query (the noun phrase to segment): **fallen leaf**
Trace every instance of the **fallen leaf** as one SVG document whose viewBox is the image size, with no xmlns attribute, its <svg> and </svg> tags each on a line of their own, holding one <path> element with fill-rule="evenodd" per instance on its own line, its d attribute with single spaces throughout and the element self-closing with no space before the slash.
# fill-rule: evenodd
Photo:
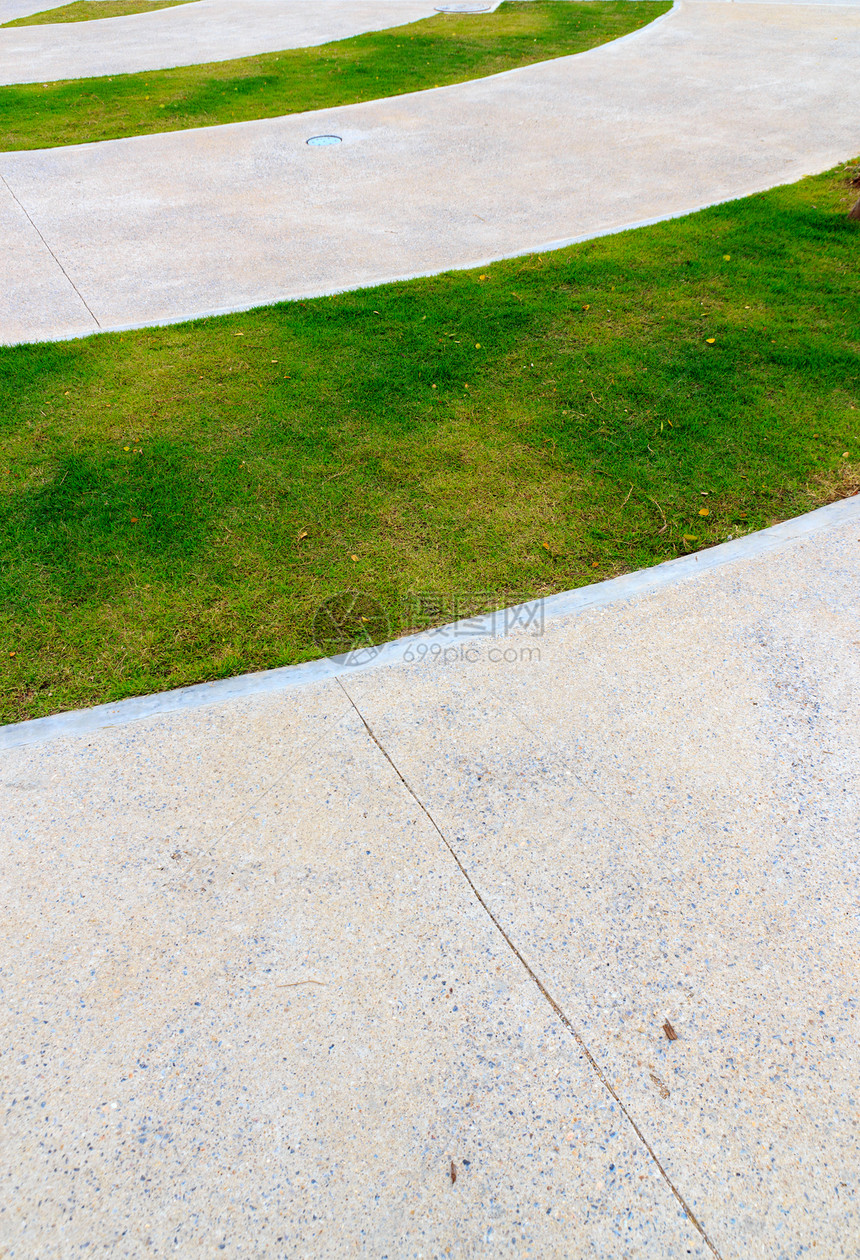
<svg viewBox="0 0 860 1260">
<path fill-rule="evenodd" d="M 715 342 L 715 338 L 711 337 L 706 339 L 706 343 L 709 344 L 714 344 Z"/>
<path fill-rule="evenodd" d="M 476 343 L 475 346 L 476 350 L 477 349 L 483 348 L 481 346 L 481 343 Z"/>
<path fill-rule="evenodd" d="M 668 1040 L 672 1041 L 678 1039 L 678 1036 L 671 1024 L 667 1020 L 663 1025 L 663 1030 Z"/>
<path fill-rule="evenodd" d="M 130 447 L 126 446 L 122 449 L 127 452 L 130 450 Z"/>
<path fill-rule="evenodd" d="M 457 1172 L 455 1162 L 454 1164 L 453 1159 L 450 1163 L 450 1176 L 452 1185 L 456 1182 L 457 1178 Z"/>
<path fill-rule="evenodd" d="M 581 308 L 585 311 L 588 311 L 586 310 L 590 309 L 590 303 L 589 305 L 585 305 Z"/>
<path fill-rule="evenodd" d="M 234 336 L 244 336 L 244 333 L 242 332 L 238 332 L 234 333 Z"/>
<path fill-rule="evenodd" d="M 489 277 L 485 274 L 483 274 L 479 276 L 479 281 L 484 281 Z"/>
<path fill-rule="evenodd" d="M 590 567 L 594 568 L 599 567 L 599 562 L 595 561 L 596 562 L 592 562 L 592 566 Z"/>
<path fill-rule="evenodd" d="M 550 546 L 548 542 L 544 541 L 541 545 L 548 551 L 552 550 L 551 549 Z"/>
<path fill-rule="evenodd" d="M 653 1073 L 649 1073 L 651 1079 L 658 1091 L 661 1097 L 665 1099 L 669 1098 L 670 1092 L 668 1088 L 662 1080 Z"/>
<path fill-rule="evenodd" d="M 710 513 L 710 509 L 706 507 L 698 509 L 698 514 L 703 517 L 707 517 Z"/>
<path fill-rule="evenodd" d="M 845 459 L 849 458 L 849 453 L 850 452 L 846 451 L 842 453 L 842 458 Z"/>
<path fill-rule="evenodd" d="M 683 541 L 685 542 L 698 541 L 698 536 L 686 534 L 683 537 Z"/>
<path fill-rule="evenodd" d="M 726 254 L 722 256 L 725 261 L 729 261 L 731 258 L 730 254 Z"/>
<path fill-rule="evenodd" d="M 14 651 L 12 651 L 8 653 L 10 657 L 14 657 L 18 654 Z"/>
<path fill-rule="evenodd" d="M 351 559 L 353 562 L 357 562 L 359 558 L 357 555 L 351 555 Z"/>
<path fill-rule="evenodd" d="M 306 529 L 302 529 L 298 535 L 298 540 L 301 541 L 309 536 L 309 531 Z"/>
<path fill-rule="evenodd" d="M 139 518 L 130 518 L 130 523 L 135 524 L 139 522 Z"/>
</svg>

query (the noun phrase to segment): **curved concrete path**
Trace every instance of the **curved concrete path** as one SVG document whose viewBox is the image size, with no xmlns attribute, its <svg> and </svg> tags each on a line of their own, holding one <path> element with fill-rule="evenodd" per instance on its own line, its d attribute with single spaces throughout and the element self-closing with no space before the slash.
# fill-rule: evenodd
<svg viewBox="0 0 860 1260">
<path fill-rule="evenodd" d="M 439 90 L 303 115 L 61 149 L 0 155 L 0 228 L 7 244 L 0 261 L 0 341 L 37 340 L 168 321 L 473 265 L 684 212 L 800 177 L 856 154 L 860 141 L 860 6 L 773 5 L 682 1 L 668 15 L 636 34 L 590 52 Z M 308 136 L 332 132 L 344 137 L 341 146 L 310 148 Z"/>
<path fill-rule="evenodd" d="M 69 0 L 0 0 L 0 25 L 28 16 L 54 8 L 59 8 Z"/>
<path fill-rule="evenodd" d="M 11 1257 L 123 1256 L 505 1256 L 781 1260 L 799 1256 L 854 1257 L 860 1252 L 857 995 L 860 876 L 860 656 L 860 496 L 759 535 L 548 602 L 547 614 L 494 639 L 453 628 L 436 638 L 445 654 L 389 653 L 382 668 L 250 680 L 158 700 L 145 718 L 133 704 L 0 732 L 0 846 L 3 876 L 3 1204 L 0 1243 Z"/>
<path fill-rule="evenodd" d="M 312 46 L 374 30 L 382 30 L 434 15 L 434 0 L 195 0 L 195 2 L 139 14 L 74 24 L 51 24 L 0 30 L 0 84 L 37 82 L 121 74 L 238 58 L 281 49 Z M 27 13 L 14 13 L 6 21 Z"/>
</svg>

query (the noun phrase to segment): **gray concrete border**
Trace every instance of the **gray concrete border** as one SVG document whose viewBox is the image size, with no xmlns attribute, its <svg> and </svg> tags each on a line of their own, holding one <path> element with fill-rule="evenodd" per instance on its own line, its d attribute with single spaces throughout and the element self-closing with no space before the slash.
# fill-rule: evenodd
<svg viewBox="0 0 860 1260">
<path fill-rule="evenodd" d="M 779 550 L 804 537 L 855 520 L 860 524 L 860 494 L 755 533 L 645 569 L 510 609 L 499 625 L 499 613 L 454 623 L 430 631 L 381 644 L 371 660 L 354 663 L 343 657 L 326 658 L 292 666 L 252 673 L 81 710 L 75 710 L 0 728 L 0 751 L 59 738 L 83 736 L 106 727 L 121 726 L 155 716 L 222 704 L 228 701 L 284 691 L 403 662 L 406 653 L 422 645 L 447 644 L 459 638 L 486 639 L 505 637 L 508 627 L 526 625 L 541 613 L 544 620 L 575 617 L 586 610 L 619 604 L 740 561 L 753 559 Z"/>
</svg>

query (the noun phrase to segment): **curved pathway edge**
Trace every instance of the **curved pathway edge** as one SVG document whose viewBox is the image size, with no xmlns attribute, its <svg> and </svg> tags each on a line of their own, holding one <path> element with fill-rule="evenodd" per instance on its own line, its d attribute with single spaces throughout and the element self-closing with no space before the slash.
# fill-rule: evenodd
<svg viewBox="0 0 860 1260">
<path fill-rule="evenodd" d="M 421 646 L 442 648 L 454 643 L 530 635 L 536 625 L 575 617 L 588 609 L 611 607 L 704 575 L 725 566 L 763 557 L 788 547 L 796 541 L 854 521 L 860 525 L 860 494 L 746 536 L 641 570 L 460 623 L 455 623 L 381 644 L 368 660 L 351 661 L 348 657 L 327 658 L 271 670 L 252 673 L 0 727 L 0 750 L 84 735 L 108 727 L 119 726 L 170 713 L 185 712 L 250 697 L 276 693 L 405 663 L 404 657 Z"/>
</svg>

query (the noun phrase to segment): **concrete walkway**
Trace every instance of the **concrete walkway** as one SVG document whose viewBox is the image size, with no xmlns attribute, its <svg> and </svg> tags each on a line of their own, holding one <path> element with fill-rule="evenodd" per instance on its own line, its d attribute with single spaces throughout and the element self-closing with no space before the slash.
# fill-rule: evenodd
<svg viewBox="0 0 860 1260">
<path fill-rule="evenodd" d="M 381 30 L 434 15 L 434 0 L 196 0 L 192 3 L 151 12 L 74 24 L 52 24 L 0 30 L 0 83 L 11 84 L 120 74 L 243 57 L 281 49 L 312 46 L 374 30 Z M 14 11 L 5 17 L 0 7 L 0 20 L 9 21 L 28 13 Z M 52 7 L 43 3 L 33 12 Z M 14 7 L 17 0 L 0 0 Z"/>
<path fill-rule="evenodd" d="M 448 88 L 303 115 L 53 150 L 0 155 L 0 229 L 6 246 L 0 259 L 0 342 L 37 340 L 168 321 L 471 265 L 683 212 L 800 177 L 856 154 L 860 141 L 860 6 L 680 2 L 669 15 L 630 37 L 583 54 Z M 323 149 L 307 146 L 309 136 L 336 133 L 344 143 Z"/>
<path fill-rule="evenodd" d="M 401 644 L 373 668 L 301 671 L 225 684 L 157 699 L 147 718 L 134 704 L 2 731 L 0 826 L 4 871 L 3 1184 L 0 1241 L 11 1257 L 122 1256 L 339 1256 L 736 1257 L 740 1260 L 855 1256 L 860 1252 L 857 997 L 860 797 L 860 604 L 860 497 L 741 541 L 555 600 L 505 637 L 475 637 L 460 627 L 432 640 L 444 654 Z"/>
</svg>

